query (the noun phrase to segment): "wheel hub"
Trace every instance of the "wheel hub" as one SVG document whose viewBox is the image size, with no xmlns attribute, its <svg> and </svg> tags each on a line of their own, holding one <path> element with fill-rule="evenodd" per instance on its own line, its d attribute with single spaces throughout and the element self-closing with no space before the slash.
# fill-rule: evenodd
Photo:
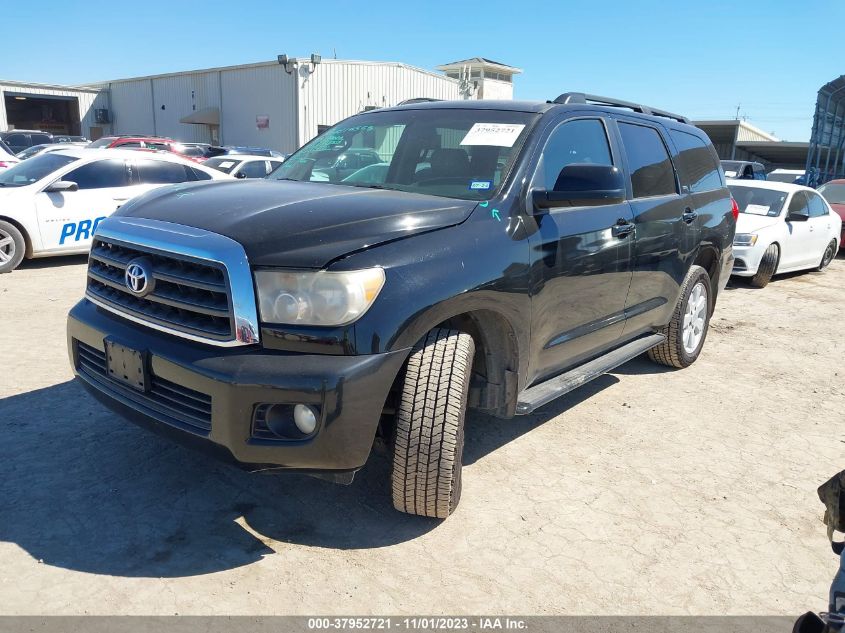
<svg viewBox="0 0 845 633">
<path fill-rule="evenodd" d="M 15 243 L 11 235 L 0 229 L 0 264 L 2 264 L 11 261 L 15 255 Z"/>
<path fill-rule="evenodd" d="M 703 339 L 708 306 L 707 290 L 703 282 L 699 281 L 693 288 L 686 303 L 682 326 L 682 343 L 685 351 L 689 354 L 694 354 Z"/>
</svg>

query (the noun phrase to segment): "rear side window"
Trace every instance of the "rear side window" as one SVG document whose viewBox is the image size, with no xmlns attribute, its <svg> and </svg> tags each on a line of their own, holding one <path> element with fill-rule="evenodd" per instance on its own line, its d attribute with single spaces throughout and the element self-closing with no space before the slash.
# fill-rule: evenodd
<svg viewBox="0 0 845 633">
<path fill-rule="evenodd" d="M 31 141 L 32 145 L 45 144 L 51 144 L 53 141 L 50 135 L 46 134 L 31 134 Z"/>
<path fill-rule="evenodd" d="M 25 134 L 11 134 L 6 137 L 5 140 L 6 143 L 11 146 L 16 146 L 25 147 L 29 145 L 28 139 Z"/>
<path fill-rule="evenodd" d="M 627 155 L 634 199 L 667 195 L 677 193 L 677 188 L 672 164 L 667 150 L 657 130 L 650 127 L 620 122 L 619 127 L 625 151 Z"/>
<path fill-rule="evenodd" d="M 211 175 L 201 170 L 190 167 L 188 167 L 193 176 L 193 180 L 211 180 Z"/>
<path fill-rule="evenodd" d="M 62 179 L 76 183 L 80 190 L 128 186 L 128 178 L 124 159 L 108 159 L 89 163 L 78 168 L 65 175 Z"/>
<path fill-rule="evenodd" d="M 557 129 L 553 131 L 543 151 L 543 163 L 544 185 L 547 190 L 554 190 L 560 173 L 563 168 L 570 164 L 583 163 L 602 165 L 613 165 L 609 144 L 603 123 L 597 119 L 579 119 L 562 124 Z"/>
<path fill-rule="evenodd" d="M 181 183 L 189 180 L 193 180 L 193 173 L 189 174 L 185 166 L 179 164 L 162 161 L 148 160 L 139 160 L 136 164 L 138 171 L 141 184 L 168 184 Z"/>
<path fill-rule="evenodd" d="M 809 213 L 810 217 L 820 217 L 828 214 L 828 210 L 826 205 L 820 196 L 814 193 L 805 192 L 809 199 Z"/>
<path fill-rule="evenodd" d="M 677 163 L 682 185 L 688 187 L 691 193 L 699 193 L 719 189 L 724 186 L 719 170 L 719 163 L 715 153 L 708 144 L 695 135 L 671 129 L 669 133 L 679 153 Z"/>
</svg>

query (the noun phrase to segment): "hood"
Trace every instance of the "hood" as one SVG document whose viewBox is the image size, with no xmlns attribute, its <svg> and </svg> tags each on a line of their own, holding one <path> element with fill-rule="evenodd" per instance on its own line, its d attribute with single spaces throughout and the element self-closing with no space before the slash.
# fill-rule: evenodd
<svg viewBox="0 0 845 633">
<path fill-rule="evenodd" d="M 303 268 L 319 268 L 348 253 L 385 242 L 462 223 L 470 214 L 478 202 L 384 190 L 306 182 L 251 180 L 181 185 L 156 189 L 126 204 L 114 215 L 166 221 L 196 227 L 227 236 L 242 244 L 252 265 Z"/>
<path fill-rule="evenodd" d="M 774 217 L 744 213 L 740 213 L 737 222 L 736 233 L 753 233 L 785 221 L 781 216 Z"/>
</svg>

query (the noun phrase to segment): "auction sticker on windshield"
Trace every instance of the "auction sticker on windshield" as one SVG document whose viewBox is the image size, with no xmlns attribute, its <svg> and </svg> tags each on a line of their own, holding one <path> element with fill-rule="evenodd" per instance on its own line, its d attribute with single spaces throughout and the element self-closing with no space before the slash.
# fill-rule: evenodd
<svg viewBox="0 0 845 633">
<path fill-rule="evenodd" d="M 470 129 L 459 145 L 484 145 L 489 146 L 512 147 L 525 126 L 524 124 L 480 123 L 475 123 Z"/>
<path fill-rule="evenodd" d="M 770 207 L 766 205 L 752 204 L 748 204 L 745 209 L 745 213 L 751 214 L 762 215 L 769 215 Z"/>
</svg>

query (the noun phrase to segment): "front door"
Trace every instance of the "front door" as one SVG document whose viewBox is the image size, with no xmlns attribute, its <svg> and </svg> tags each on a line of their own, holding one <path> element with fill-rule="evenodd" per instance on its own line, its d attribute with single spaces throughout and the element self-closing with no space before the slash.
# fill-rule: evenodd
<svg viewBox="0 0 845 633">
<path fill-rule="evenodd" d="M 631 210 L 626 202 L 596 206 L 552 208 L 528 221 L 536 222 L 537 230 L 531 240 L 532 289 L 531 365 L 529 378 L 532 383 L 560 372 L 618 343 L 623 330 L 625 300 L 631 280 L 631 245 L 633 236 L 630 232 Z M 553 190 L 561 170 L 567 165 L 577 163 L 619 165 L 618 154 L 610 140 L 605 119 L 597 116 L 564 121 L 549 134 L 530 188 Z"/>
<path fill-rule="evenodd" d="M 36 194 L 36 212 L 45 250 L 75 252 L 83 251 L 89 248 L 95 230 L 100 221 L 114 212 L 122 202 L 129 183 L 126 162 L 122 159 L 102 159 L 75 168 L 61 176 L 61 180 L 75 182 L 79 187 L 78 191 L 43 192 Z"/>
<path fill-rule="evenodd" d="M 618 121 L 619 134 L 626 158 L 631 190 L 631 205 L 635 230 L 633 276 L 625 307 L 626 319 L 625 336 L 632 336 L 666 324 L 676 304 L 691 258 L 698 243 L 699 230 L 694 204 L 688 191 L 682 194 L 666 141 L 658 128 L 634 119 L 629 120 L 620 117 Z"/>
</svg>

